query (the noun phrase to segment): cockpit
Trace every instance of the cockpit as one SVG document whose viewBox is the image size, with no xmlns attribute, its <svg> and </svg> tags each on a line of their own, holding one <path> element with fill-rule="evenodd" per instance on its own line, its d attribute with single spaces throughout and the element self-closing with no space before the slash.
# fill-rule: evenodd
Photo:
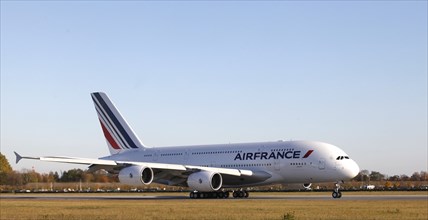
<svg viewBox="0 0 428 220">
<path fill-rule="evenodd" d="M 335 159 L 338 160 L 351 159 L 347 156 L 339 156 Z"/>
</svg>

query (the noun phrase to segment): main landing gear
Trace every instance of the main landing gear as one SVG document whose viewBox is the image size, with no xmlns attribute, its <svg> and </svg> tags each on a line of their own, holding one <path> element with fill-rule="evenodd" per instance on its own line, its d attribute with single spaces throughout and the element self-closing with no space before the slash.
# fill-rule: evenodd
<svg viewBox="0 0 428 220">
<path fill-rule="evenodd" d="M 340 189 L 340 183 L 338 182 L 336 183 L 335 184 L 335 188 L 332 194 L 332 197 L 336 199 L 337 198 L 341 198 L 342 196 L 342 194 L 339 189 Z"/>
<path fill-rule="evenodd" d="M 229 198 L 231 191 L 227 191 L 209 192 L 198 192 L 194 191 L 196 192 L 190 192 L 189 197 L 192 199 L 225 199 Z M 233 198 L 248 198 L 249 194 L 249 192 L 244 190 L 241 190 L 237 191 L 232 191 L 232 194 Z"/>
<path fill-rule="evenodd" d="M 240 190 L 238 191 L 234 191 L 233 194 L 233 198 L 248 198 L 249 196 L 249 192 L 244 190 Z"/>
</svg>

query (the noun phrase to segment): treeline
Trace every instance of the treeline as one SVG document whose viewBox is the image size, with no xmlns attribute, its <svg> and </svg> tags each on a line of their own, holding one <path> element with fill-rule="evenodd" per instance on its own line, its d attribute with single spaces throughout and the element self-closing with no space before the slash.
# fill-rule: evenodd
<svg viewBox="0 0 428 220">
<path fill-rule="evenodd" d="M 0 185 L 20 186 L 25 185 L 29 183 L 51 183 L 82 182 L 87 183 L 91 182 L 102 183 L 119 182 L 115 176 L 112 176 L 102 170 L 92 173 L 87 172 L 80 169 L 73 169 L 66 171 L 61 172 L 61 174 L 57 173 L 59 172 L 39 173 L 33 170 L 25 169 L 19 172 L 17 171 L 12 171 L 5 174 L 7 175 L 3 175 L 0 181 Z"/>
<path fill-rule="evenodd" d="M 16 171 L 12 169 L 7 159 L 4 155 L 0 153 L 0 185 L 17 186 L 21 186 L 25 185 L 29 183 L 51 183 L 82 182 L 86 183 L 93 182 L 102 183 L 119 182 L 116 176 L 107 175 L 108 173 L 102 170 L 97 171 L 93 173 L 79 169 L 73 169 L 59 173 L 57 172 L 39 173 L 34 170 L 25 169 L 21 171 Z"/>
<path fill-rule="evenodd" d="M 361 170 L 357 176 L 352 179 L 355 181 L 362 182 L 366 181 L 370 182 L 371 181 L 428 181 L 428 172 L 426 171 L 415 172 L 410 176 L 404 175 L 406 174 L 398 175 L 388 176 L 379 172 L 375 171 Z"/>
</svg>

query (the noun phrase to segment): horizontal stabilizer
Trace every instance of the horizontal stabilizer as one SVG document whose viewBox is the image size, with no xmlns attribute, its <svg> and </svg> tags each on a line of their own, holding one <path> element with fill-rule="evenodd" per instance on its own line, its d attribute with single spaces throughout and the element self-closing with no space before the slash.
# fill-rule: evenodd
<svg viewBox="0 0 428 220">
<path fill-rule="evenodd" d="M 14 150 L 14 153 L 16 157 L 16 164 L 22 159 L 34 159 L 39 160 L 39 158 L 37 157 L 30 157 L 22 156 L 16 152 Z"/>
<path fill-rule="evenodd" d="M 14 153 L 16 157 L 16 164 L 18 164 L 18 163 L 22 158 L 22 156 L 18 154 L 18 153 L 14 151 Z"/>
</svg>

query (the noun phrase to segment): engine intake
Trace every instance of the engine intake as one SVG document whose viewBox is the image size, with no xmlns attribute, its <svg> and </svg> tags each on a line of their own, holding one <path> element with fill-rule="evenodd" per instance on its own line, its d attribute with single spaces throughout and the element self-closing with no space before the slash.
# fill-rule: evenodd
<svg viewBox="0 0 428 220">
<path fill-rule="evenodd" d="M 206 192 L 215 191 L 219 190 L 222 186 L 222 176 L 218 173 L 207 171 L 202 171 L 191 174 L 188 178 L 187 181 L 188 186 L 193 190 L 195 190 L 201 192 Z"/>
<path fill-rule="evenodd" d="M 130 166 L 120 170 L 118 177 L 120 182 L 124 184 L 136 186 L 139 186 L 143 184 L 146 185 L 150 184 L 153 180 L 154 176 L 153 171 L 150 167 L 140 166 Z"/>
</svg>

